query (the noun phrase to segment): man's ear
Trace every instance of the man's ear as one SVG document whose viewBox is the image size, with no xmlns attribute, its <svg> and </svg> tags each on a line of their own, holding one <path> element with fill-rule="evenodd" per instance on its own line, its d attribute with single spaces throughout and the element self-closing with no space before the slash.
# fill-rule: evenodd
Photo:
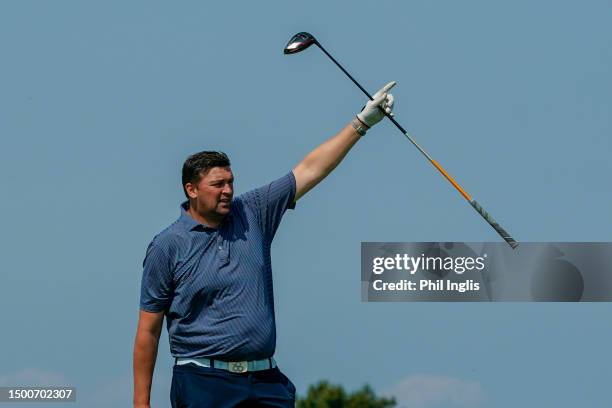
<svg viewBox="0 0 612 408">
<path fill-rule="evenodd" d="M 186 183 L 184 187 L 188 195 L 191 199 L 195 199 L 197 196 L 197 185 L 196 185 L 192 183 Z"/>
</svg>

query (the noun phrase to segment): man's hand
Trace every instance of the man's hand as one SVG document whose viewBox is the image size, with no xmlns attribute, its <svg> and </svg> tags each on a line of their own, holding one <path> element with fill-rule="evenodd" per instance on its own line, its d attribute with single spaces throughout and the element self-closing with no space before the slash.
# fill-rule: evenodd
<svg viewBox="0 0 612 408">
<path fill-rule="evenodd" d="M 373 100 L 368 101 L 364 108 L 357 116 L 360 121 L 369 127 L 371 127 L 382 120 L 385 115 L 384 115 L 383 111 L 393 116 L 392 112 L 394 99 L 392 94 L 387 92 L 396 85 L 396 81 L 391 81 L 372 96 Z"/>
</svg>

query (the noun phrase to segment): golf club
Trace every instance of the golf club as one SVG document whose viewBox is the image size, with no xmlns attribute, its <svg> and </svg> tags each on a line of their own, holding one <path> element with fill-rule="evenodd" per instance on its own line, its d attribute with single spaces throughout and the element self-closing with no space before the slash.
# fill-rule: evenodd
<svg viewBox="0 0 612 408">
<path fill-rule="evenodd" d="M 391 116 L 381 109 L 385 115 L 429 161 L 459 192 L 472 206 L 495 230 L 514 250 L 519 245 L 517 241 L 512 238 L 488 213 L 488 212 L 473 199 L 446 171 L 439 163 L 432 159 L 430 155 L 418 145 L 412 136 Z M 290 40 L 284 50 L 284 54 L 294 54 L 302 51 L 314 44 L 318 46 L 348 77 L 370 100 L 373 100 L 372 96 L 344 69 L 310 33 L 305 32 L 301 32 L 294 35 Z"/>
</svg>

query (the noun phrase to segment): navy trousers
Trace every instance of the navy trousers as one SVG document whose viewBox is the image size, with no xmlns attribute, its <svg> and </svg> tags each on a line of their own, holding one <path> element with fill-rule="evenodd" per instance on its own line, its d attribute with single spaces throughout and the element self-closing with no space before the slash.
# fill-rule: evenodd
<svg viewBox="0 0 612 408">
<path fill-rule="evenodd" d="M 274 407 L 283 408 L 295 406 L 295 386 L 278 368 L 244 373 L 233 373 L 222 369 L 203 367 L 192 364 L 174 365 L 170 396 L 172 408 L 205 408 L 212 407 L 219 408 L 242 407 Z"/>
</svg>

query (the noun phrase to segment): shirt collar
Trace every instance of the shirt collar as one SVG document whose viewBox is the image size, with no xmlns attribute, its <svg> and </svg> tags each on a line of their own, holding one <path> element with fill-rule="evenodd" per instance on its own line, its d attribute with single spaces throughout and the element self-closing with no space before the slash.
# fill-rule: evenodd
<svg viewBox="0 0 612 408">
<path fill-rule="evenodd" d="M 200 225 L 191 215 L 187 212 L 189 208 L 189 203 L 190 202 L 186 201 L 182 203 L 181 202 L 180 209 L 181 213 L 179 218 L 179 222 L 183 224 L 188 230 L 192 230 L 196 227 Z"/>
<path fill-rule="evenodd" d="M 184 225 L 187 230 L 191 231 L 197 228 L 212 231 L 219 229 L 217 228 L 212 228 L 207 225 L 198 223 L 188 212 L 189 206 L 189 201 L 186 201 L 180 204 L 180 208 L 181 214 L 178 221 L 183 225 Z M 229 213 L 223 221 L 222 224 L 226 221 L 229 216 Z"/>
</svg>

